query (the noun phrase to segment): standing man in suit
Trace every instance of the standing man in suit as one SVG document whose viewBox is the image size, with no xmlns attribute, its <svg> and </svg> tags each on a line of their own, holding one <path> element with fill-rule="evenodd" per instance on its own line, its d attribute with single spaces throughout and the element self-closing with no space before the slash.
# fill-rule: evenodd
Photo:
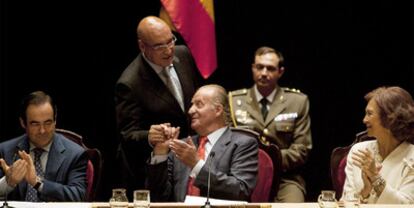
<svg viewBox="0 0 414 208">
<path fill-rule="evenodd" d="M 280 187 L 275 201 L 280 202 L 303 202 L 305 199 L 305 182 L 299 172 L 307 160 L 310 151 L 312 147 L 309 110 L 309 103 L 307 95 L 293 89 L 283 88 L 278 85 L 278 81 L 282 76 L 285 70 L 283 55 L 279 52 L 272 48 L 266 47 L 262 47 L 257 49 L 252 67 L 253 78 L 255 83 L 250 89 L 241 89 L 229 93 L 230 102 L 233 124 L 237 126 L 249 128 L 256 131 L 266 138 L 270 142 L 275 143 L 281 149 L 283 170 Z"/>
<path fill-rule="evenodd" d="M 26 130 L 25 134 L 16 138 L 0 143 L 0 161 L 2 168 L 0 172 L 0 194 L 3 198 L 8 193 L 8 199 L 22 201 L 84 201 L 86 194 L 86 180 L 87 158 L 86 152 L 82 147 L 66 138 L 63 135 L 55 133 L 56 119 L 57 111 L 52 99 L 50 96 L 41 91 L 37 91 L 30 94 L 23 100 L 21 108 L 20 121 L 22 127 Z"/>
<path fill-rule="evenodd" d="M 183 137 L 190 135 L 189 122 L 186 112 L 189 108 L 191 103 L 191 98 L 197 88 L 200 77 L 193 58 L 187 47 L 175 45 L 176 39 L 167 24 L 156 16 L 149 16 L 141 20 L 137 27 L 138 43 L 141 52 L 128 66 L 117 81 L 115 93 L 117 123 L 121 141 L 117 154 L 121 164 L 121 185 L 128 189 L 128 197 L 132 198 L 132 191 L 144 187 L 146 173 L 145 168 L 146 161 L 150 156 L 153 146 L 158 142 L 163 141 L 164 136 L 160 124 L 179 126 Z"/>
<path fill-rule="evenodd" d="M 243 200 L 248 201 L 255 186 L 258 167 L 258 145 L 255 138 L 231 131 L 228 126 L 230 122 L 228 99 L 226 90 L 219 85 L 207 85 L 202 87 L 197 91 L 192 100 L 192 105 L 189 111 L 191 118 L 191 128 L 197 132 L 197 136 L 178 139 L 179 128 L 165 126 L 165 135 L 172 135 L 173 140 L 166 138 L 165 142 L 160 142 L 155 145 L 149 166 L 148 184 L 151 191 L 151 200 L 156 201 L 184 201 L 186 195 L 196 195 L 207 196 L 208 174 L 210 168 L 210 197 L 232 200 Z"/>
</svg>

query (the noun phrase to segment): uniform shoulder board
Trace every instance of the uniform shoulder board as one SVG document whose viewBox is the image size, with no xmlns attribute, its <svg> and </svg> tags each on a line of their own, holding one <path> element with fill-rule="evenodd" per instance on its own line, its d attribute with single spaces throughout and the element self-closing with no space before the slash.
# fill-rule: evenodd
<svg viewBox="0 0 414 208">
<path fill-rule="evenodd" d="M 298 89 L 293 88 L 289 88 L 283 87 L 284 91 L 297 93 L 301 93 L 302 92 Z"/>
<path fill-rule="evenodd" d="M 230 95 L 237 96 L 242 95 L 246 95 L 248 91 L 248 89 L 244 88 L 245 89 L 241 89 L 229 92 L 232 94 Z"/>
</svg>

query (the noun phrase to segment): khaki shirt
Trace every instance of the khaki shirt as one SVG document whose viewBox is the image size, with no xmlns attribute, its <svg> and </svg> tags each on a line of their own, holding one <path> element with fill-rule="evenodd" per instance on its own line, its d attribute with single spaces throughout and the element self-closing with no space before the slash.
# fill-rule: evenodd
<svg viewBox="0 0 414 208">
<path fill-rule="evenodd" d="M 304 181 L 297 171 L 305 164 L 312 146 L 309 110 L 309 101 L 307 95 L 298 90 L 286 88 L 278 88 L 273 101 L 270 106 L 266 119 L 264 121 L 253 87 L 248 89 L 242 89 L 229 92 L 229 99 L 233 124 L 235 126 L 254 130 L 266 138 L 266 140 L 275 144 L 281 149 L 283 174 L 282 179 L 292 180 L 298 182 L 304 189 Z"/>
</svg>

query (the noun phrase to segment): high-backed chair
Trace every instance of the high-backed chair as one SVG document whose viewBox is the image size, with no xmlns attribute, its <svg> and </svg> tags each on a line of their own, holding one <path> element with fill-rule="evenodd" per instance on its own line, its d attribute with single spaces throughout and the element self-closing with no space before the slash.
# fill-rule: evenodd
<svg viewBox="0 0 414 208">
<path fill-rule="evenodd" d="M 259 151 L 258 158 L 259 162 L 258 166 L 258 174 L 256 186 L 251 196 L 251 202 L 269 202 L 273 201 L 277 193 L 279 187 L 281 172 L 281 153 L 279 148 L 274 144 L 264 143 L 263 140 L 257 132 L 248 129 L 235 127 L 231 127 L 232 131 L 239 132 L 253 137 L 257 139 L 259 146 Z"/>
<path fill-rule="evenodd" d="M 338 147 L 334 148 L 331 154 L 330 161 L 330 171 L 333 189 L 336 191 L 336 196 L 338 200 L 341 196 L 343 191 L 343 187 L 345 180 L 346 176 L 345 169 L 347 161 L 347 156 L 352 146 L 356 143 L 363 141 L 375 139 L 373 138 L 368 136 L 366 131 L 362 131 L 356 135 L 356 139 L 353 142 L 353 143 L 347 146 L 343 147 Z"/>
<path fill-rule="evenodd" d="M 56 129 L 56 133 L 59 133 L 63 135 L 67 138 L 78 144 L 83 147 L 86 151 L 88 155 L 89 161 L 88 159 L 87 172 L 87 192 L 86 201 L 94 201 L 96 195 L 100 187 L 100 183 L 102 172 L 103 161 L 101 153 L 97 148 L 89 148 L 84 144 L 82 136 L 72 131 L 63 129 Z"/>
</svg>

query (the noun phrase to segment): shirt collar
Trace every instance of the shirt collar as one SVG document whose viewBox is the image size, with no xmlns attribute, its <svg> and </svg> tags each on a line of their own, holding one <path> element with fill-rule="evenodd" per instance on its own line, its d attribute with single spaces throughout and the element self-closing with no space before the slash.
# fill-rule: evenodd
<svg viewBox="0 0 414 208">
<path fill-rule="evenodd" d="M 50 142 L 47 146 L 40 148 L 42 149 L 46 152 L 49 152 L 52 144 L 53 142 L 54 141 Z M 34 151 L 32 150 L 36 148 L 36 147 L 33 143 L 29 141 L 30 151 Z"/>
<path fill-rule="evenodd" d="M 144 60 L 146 60 L 153 70 L 159 75 L 165 68 L 156 64 L 152 62 L 146 57 L 144 53 L 142 53 Z M 173 66 L 173 65 L 172 63 L 171 65 L 166 68 L 169 68 Z"/>
<path fill-rule="evenodd" d="M 224 127 L 223 127 L 214 131 L 208 135 L 207 134 L 208 142 L 213 146 L 218 140 L 222 135 L 224 132 L 228 127 L 226 126 Z"/>
<path fill-rule="evenodd" d="M 274 99 L 277 89 L 276 87 L 266 98 L 269 103 L 272 103 Z M 258 85 L 254 85 L 254 90 L 256 97 L 257 101 L 260 102 L 260 101 L 263 97 L 263 95 L 258 91 L 257 86 Z"/>
</svg>

